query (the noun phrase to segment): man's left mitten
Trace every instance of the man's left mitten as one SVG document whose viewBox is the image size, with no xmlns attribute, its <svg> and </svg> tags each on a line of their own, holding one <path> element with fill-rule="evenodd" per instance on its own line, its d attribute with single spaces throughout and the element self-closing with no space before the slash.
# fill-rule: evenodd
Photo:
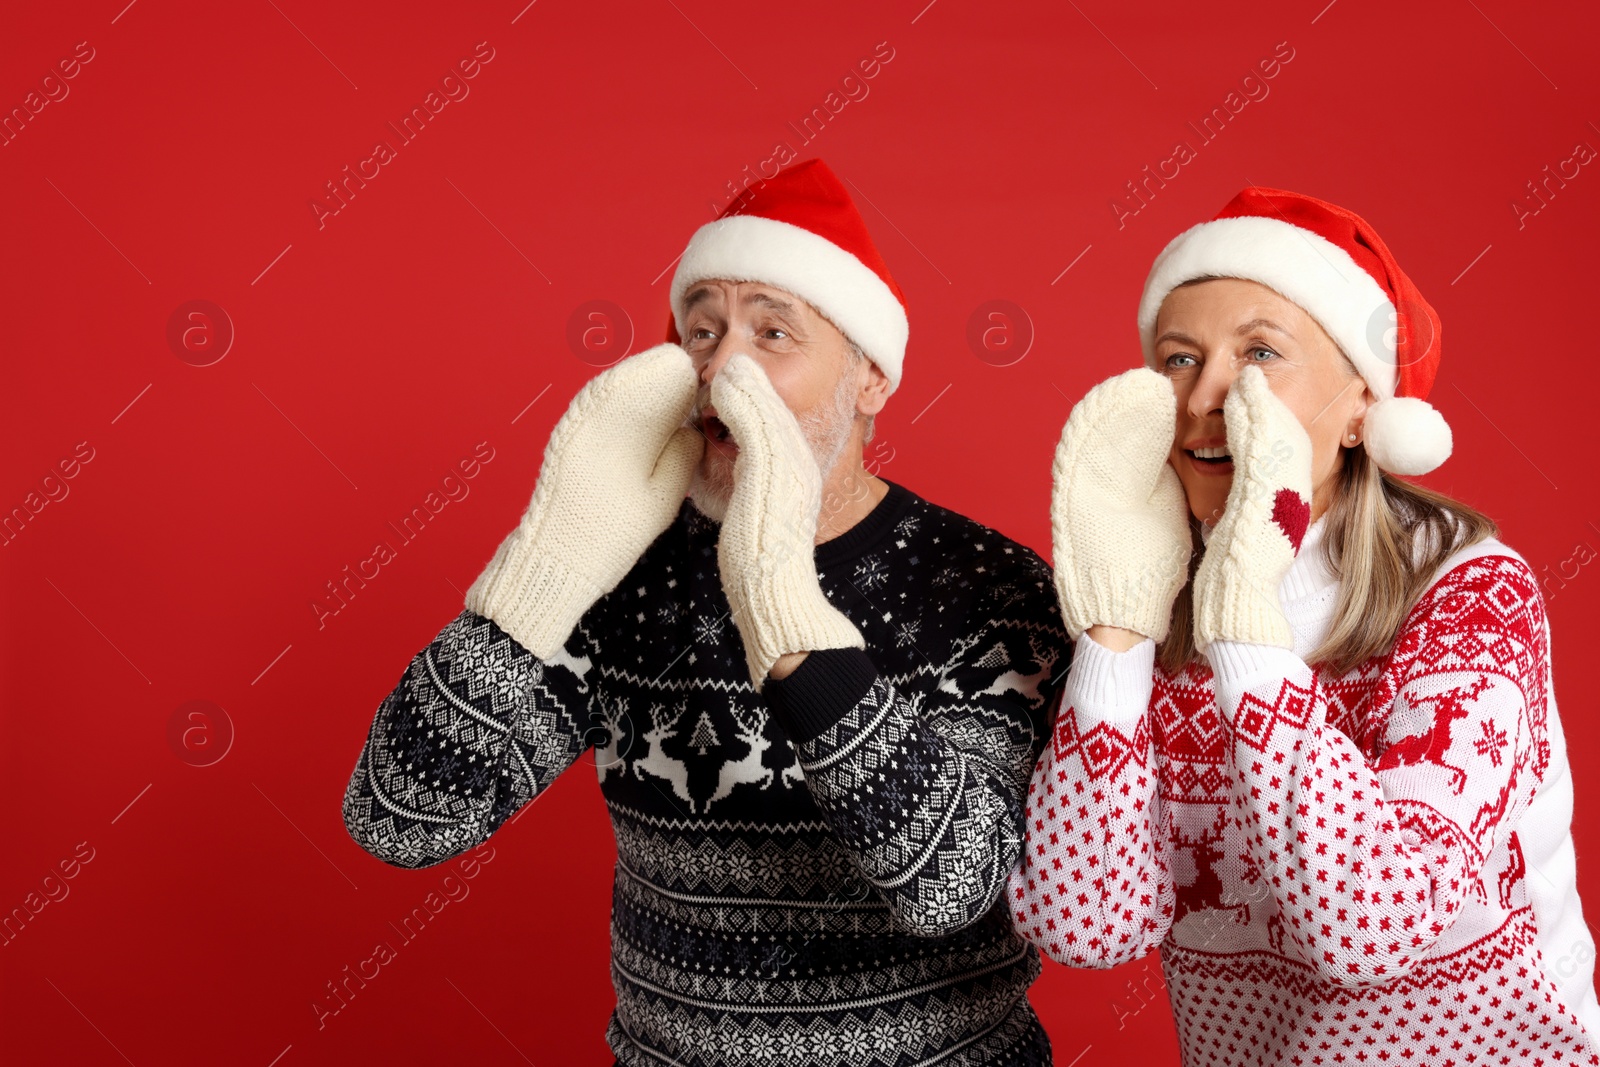
<svg viewBox="0 0 1600 1067">
<path fill-rule="evenodd" d="M 773 388 L 764 371 L 750 357 L 740 354 L 731 357 L 713 379 L 709 396 L 718 416 L 728 427 L 737 448 L 733 489 L 718 541 L 718 560 L 722 583 L 745 648 L 752 684 L 759 693 L 773 664 L 785 653 L 849 647 L 865 648 L 865 640 L 853 623 L 827 600 L 820 587 L 814 561 L 815 539 L 821 502 L 822 475 L 796 418 Z"/>
</svg>

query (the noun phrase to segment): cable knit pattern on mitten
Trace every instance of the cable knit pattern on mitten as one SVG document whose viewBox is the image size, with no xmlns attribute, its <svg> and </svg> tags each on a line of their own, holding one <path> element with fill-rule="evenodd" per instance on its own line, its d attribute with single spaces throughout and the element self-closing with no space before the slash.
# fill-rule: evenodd
<svg viewBox="0 0 1600 1067">
<path fill-rule="evenodd" d="M 590 381 L 580 390 L 550 436 L 534 495 L 518 526 L 505 537 L 492 559 L 467 592 L 465 607 L 498 623 L 534 656 L 547 660 L 560 649 L 585 611 L 618 583 L 678 513 L 705 442 L 699 430 L 682 425 L 696 396 L 698 378 L 688 354 L 676 344 L 664 344 L 627 358 Z"/>
<path fill-rule="evenodd" d="M 1310 521 L 1311 479 L 1311 442 L 1293 413 L 1271 392 L 1262 370 L 1256 366 L 1246 366 L 1235 380 L 1224 402 L 1227 439 L 1234 469 L 1224 512 L 1206 542 L 1206 552 L 1194 578 L 1195 644 L 1203 653 L 1217 639 L 1289 648 L 1293 645 L 1292 632 L 1279 603 L 1278 588 L 1293 562 Z"/>
<path fill-rule="evenodd" d="M 710 398 L 719 418 L 727 425 L 738 447 L 733 490 L 718 541 L 718 564 L 734 622 L 742 638 L 753 686 L 759 693 L 773 664 L 782 654 L 831 648 L 865 648 L 865 640 L 850 619 L 831 605 L 819 586 L 814 556 L 822 484 L 821 473 L 799 424 L 753 359 L 741 354 L 731 357 L 713 379 Z"/>
<path fill-rule="evenodd" d="M 1191 543 L 1183 489 L 1168 459 L 1174 439 L 1176 400 L 1170 381 L 1150 369 L 1138 368 L 1102 382 L 1073 408 L 1058 444 L 1053 466 L 1052 522 L 1055 581 L 1064 619 L 1072 638 L 1096 624 L 1120 626 L 1161 641 L 1167 634 L 1173 600 L 1187 577 Z"/>
</svg>

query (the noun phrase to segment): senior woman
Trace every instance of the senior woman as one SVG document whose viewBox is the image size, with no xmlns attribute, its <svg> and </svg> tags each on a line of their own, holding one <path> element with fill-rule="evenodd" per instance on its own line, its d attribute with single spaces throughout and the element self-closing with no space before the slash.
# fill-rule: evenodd
<svg viewBox="0 0 1600 1067">
<path fill-rule="evenodd" d="M 1426 473 L 1449 456 L 1451 431 L 1425 398 L 1439 363 L 1440 323 L 1375 232 L 1354 213 L 1304 195 L 1254 187 L 1170 243 L 1152 266 L 1138 314 L 1146 366 L 1101 383 L 1070 413 L 1054 462 L 1053 531 L 1057 590 L 1075 649 L 1052 739 L 1031 780 L 1024 854 L 1009 883 L 1016 928 L 1052 957 L 1071 966 L 1112 967 L 1159 947 L 1185 1065 L 1599 1063 L 1600 1015 L 1592 985 L 1593 947 L 1576 894 L 1570 775 L 1550 677 L 1548 624 L 1534 572 L 1480 512 L 1396 476 Z"/>
</svg>

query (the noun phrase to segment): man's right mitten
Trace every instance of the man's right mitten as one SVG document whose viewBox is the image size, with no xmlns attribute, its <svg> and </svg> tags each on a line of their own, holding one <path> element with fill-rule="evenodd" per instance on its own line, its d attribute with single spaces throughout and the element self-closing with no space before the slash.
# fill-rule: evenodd
<svg viewBox="0 0 1600 1067">
<path fill-rule="evenodd" d="M 495 622 L 541 660 L 555 656 L 589 607 L 617 585 L 678 512 L 704 448 L 704 435 L 684 423 L 697 394 L 698 376 L 686 351 L 674 344 L 663 344 L 629 357 L 595 377 L 580 390 L 550 435 L 533 497 L 518 526 L 509 533 L 466 594 L 466 608 Z"/>
</svg>

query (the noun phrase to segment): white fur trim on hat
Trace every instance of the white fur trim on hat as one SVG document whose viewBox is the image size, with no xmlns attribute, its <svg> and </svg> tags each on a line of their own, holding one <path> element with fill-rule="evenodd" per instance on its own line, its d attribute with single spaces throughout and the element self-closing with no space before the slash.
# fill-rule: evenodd
<svg viewBox="0 0 1600 1067">
<path fill-rule="evenodd" d="M 1309 313 L 1339 346 L 1380 400 L 1393 395 L 1397 376 L 1393 326 L 1394 307 L 1383 288 L 1342 249 L 1313 232 L 1278 219 L 1246 216 L 1212 220 L 1195 226 L 1174 238 L 1157 258 L 1149 274 L 1139 308 L 1138 323 L 1147 364 L 1155 369 L 1155 324 L 1160 307 L 1170 291 L 1185 282 L 1207 276 L 1251 280 L 1271 288 Z"/>
<path fill-rule="evenodd" d="M 1453 443 L 1451 430 L 1441 414 L 1424 400 L 1405 397 L 1392 397 L 1378 402 L 1368 408 L 1362 423 L 1364 444 L 1373 461 L 1383 470 L 1402 475 L 1421 475 L 1435 469 L 1451 454 Z"/>
<path fill-rule="evenodd" d="M 811 303 L 885 372 L 892 392 L 899 384 L 909 328 L 904 308 L 885 281 L 852 254 L 818 234 L 782 221 L 747 215 L 716 220 L 701 227 L 692 238 L 675 272 L 669 296 L 679 336 L 687 342 L 682 298 L 693 284 L 708 279 L 760 282 L 789 292 Z"/>
</svg>

